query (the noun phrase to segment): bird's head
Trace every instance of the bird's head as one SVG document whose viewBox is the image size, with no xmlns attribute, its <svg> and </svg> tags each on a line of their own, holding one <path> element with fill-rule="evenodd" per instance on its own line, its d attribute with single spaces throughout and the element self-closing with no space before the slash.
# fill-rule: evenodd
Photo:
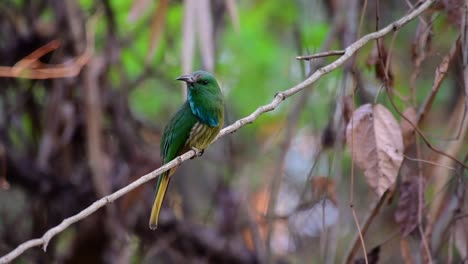
<svg viewBox="0 0 468 264">
<path fill-rule="evenodd" d="M 196 71 L 191 74 L 179 76 L 176 80 L 182 81 L 186 82 L 188 87 L 189 93 L 194 92 L 198 93 L 202 93 L 207 92 L 215 94 L 220 93 L 220 89 L 218 84 L 215 78 L 211 73 L 204 71 Z"/>
<path fill-rule="evenodd" d="M 187 101 L 193 114 L 204 123 L 214 127 L 222 124 L 224 109 L 224 105 L 221 91 L 219 87 L 218 83 L 213 75 L 204 71 L 196 71 L 191 74 L 178 77 L 177 79 L 187 83 Z"/>
</svg>

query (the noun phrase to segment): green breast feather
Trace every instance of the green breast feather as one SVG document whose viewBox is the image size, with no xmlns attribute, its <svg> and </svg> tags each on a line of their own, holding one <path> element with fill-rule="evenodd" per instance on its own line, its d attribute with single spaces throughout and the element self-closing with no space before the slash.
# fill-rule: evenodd
<svg viewBox="0 0 468 264">
<path fill-rule="evenodd" d="M 168 162 L 175 158 L 183 149 L 194 125 L 198 122 L 197 118 L 193 114 L 188 103 L 189 102 L 185 102 L 181 109 L 176 113 L 168 123 L 164 130 L 163 136 L 161 142 L 160 149 L 161 157 L 164 163 Z"/>
</svg>

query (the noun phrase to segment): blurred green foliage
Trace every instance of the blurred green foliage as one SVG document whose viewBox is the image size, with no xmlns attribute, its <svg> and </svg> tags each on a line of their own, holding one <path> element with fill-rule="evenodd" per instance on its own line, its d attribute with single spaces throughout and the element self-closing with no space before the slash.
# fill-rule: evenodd
<svg viewBox="0 0 468 264">
<path fill-rule="evenodd" d="M 248 115 L 258 107 L 270 102 L 276 92 L 289 88 L 304 79 L 300 63 L 294 58 L 298 55 L 317 52 L 331 29 L 330 22 L 303 10 L 300 1 L 285 5 L 281 0 L 272 1 L 240 1 L 238 5 L 239 9 L 239 30 L 235 30 L 227 14 L 225 24 L 219 34 L 215 57 L 215 73 L 222 86 L 229 111 L 233 114 L 232 120 Z M 149 47 L 152 15 L 158 3 L 153 3 L 143 12 L 137 20 L 130 22 L 128 16 L 134 1 L 123 0 L 112 3 L 115 15 L 118 38 L 130 43 L 127 48 L 122 49 L 121 63 L 127 78 L 136 79 L 148 66 L 160 73 L 132 88 L 130 99 L 131 108 L 135 115 L 142 120 L 158 125 L 164 124 L 170 114 L 176 111 L 183 99 L 181 84 L 173 80 L 182 73 L 181 63 L 183 8 L 181 3 L 170 2 L 167 12 L 163 34 L 157 50 L 150 62 L 146 61 Z M 314 91 L 308 100 L 307 108 L 301 116 L 300 126 L 308 126 L 317 131 L 325 127 L 329 119 L 330 110 L 333 109 L 338 90 L 341 85 L 342 70 L 338 69 L 325 76 L 313 87 Z M 411 65 L 411 56 L 400 53 L 407 50 L 408 43 L 396 40 L 393 58 L 397 63 L 391 65 L 395 75 L 395 89 L 404 96 L 409 96 L 408 70 L 405 65 Z M 257 133 L 261 129 L 280 127 L 288 111 L 280 110 L 263 116 L 251 126 L 246 127 L 242 133 Z M 373 46 L 368 44 L 358 56 L 358 67 L 367 79 L 373 79 L 374 69 L 364 66 Z M 100 41 L 108 32 L 105 27 L 105 20 L 98 23 L 97 47 Z M 83 9 L 92 14 L 93 0 L 80 0 Z M 383 92 L 376 101 L 383 103 L 398 117 Z M 448 101 L 449 92 L 440 92 L 434 104 Z M 115 71 L 112 80 L 117 87 L 122 82 L 123 76 Z M 410 25 L 400 33 L 405 38 L 414 32 L 414 25 Z M 416 97 L 419 102 L 427 94 L 426 89 L 418 89 Z M 193 69 L 199 69 L 201 65 L 197 47 Z M 397 96 L 394 102 L 403 110 L 407 104 Z M 427 87 L 431 85 L 432 78 L 421 78 Z M 390 36 L 384 39 L 388 49 L 391 41 Z M 288 101 L 279 108 L 289 107 L 292 102 Z M 457 32 L 446 32 L 447 36 L 453 36 Z M 378 90 L 378 82 L 374 82 L 377 86 L 371 89 Z M 436 23 L 441 24 L 442 19 L 437 19 Z M 327 58 L 328 63 L 334 58 Z M 433 59 L 434 66 L 438 61 Z M 447 37 L 448 41 L 453 38 Z"/>
<path fill-rule="evenodd" d="M 229 110 L 234 113 L 234 118 L 239 118 L 249 114 L 259 106 L 270 102 L 276 92 L 286 89 L 301 81 L 304 76 L 299 75 L 301 64 L 294 58 L 302 52 L 315 51 L 322 44 L 329 30 L 329 24 L 319 21 L 312 27 L 297 24 L 298 4 L 284 4 L 280 1 L 240 1 L 239 6 L 240 29 L 236 31 L 228 20 L 220 33 L 215 62 L 215 73 L 223 88 Z M 182 102 L 181 84 L 172 80 L 181 74 L 181 61 L 183 5 L 170 2 L 167 12 L 164 32 L 155 55 L 148 66 L 145 62 L 148 51 L 151 19 L 156 3 L 152 3 L 136 21 L 129 22 L 128 17 L 133 1 L 129 0 L 112 2 L 119 39 L 130 41 L 128 48 L 122 49 L 121 63 L 127 78 L 136 79 L 149 66 L 167 79 L 163 81 L 155 76 L 133 88 L 130 98 L 131 110 L 142 120 L 159 125 L 165 122 L 169 113 L 176 111 Z M 276 111 L 261 118 L 247 130 L 256 130 L 266 123 L 276 123 L 284 118 L 287 111 Z M 335 90 L 337 73 L 333 73 L 331 77 L 320 83 L 321 87 L 317 87 L 319 97 L 329 96 L 330 90 Z M 329 101 L 319 100 L 309 106 L 308 112 L 327 113 Z M 108 32 L 105 28 L 105 21 L 100 20 L 97 29 L 96 44 L 99 48 L 99 39 L 103 39 Z M 80 0 L 81 6 L 89 15 L 93 14 L 94 1 L 88 0 Z M 124 77 L 117 71 L 111 70 L 112 82 L 117 87 Z M 325 115 L 313 115 L 313 119 L 322 126 L 329 117 Z M 196 53 L 194 70 L 201 67 Z M 294 28 L 299 32 L 300 39 L 296 39 Z M 298 50 L 298 41 L 300 43 L 302 50 Z"/>
<path fill-rule="evenodd" d="M 322 14 L 313 14 L 322 10 L 304 10 L 303 6 L 306 1 L 295 1 L 287 2 L 278 0 L 264 1 L 245 1 L 237 1 L 240 25 L 238 30 L 232 25 L 228 15 L 224 13 L 224 23 L 216 35 L 215 74 L 223 89 L 229 114 L 226 125 L 253 112 L 257 107 L 269 103 L 277 92 L 290 88 L 305 78 L 308 67 L 294 58 L 298 55 L 318 52 L 331 28 L 330 21 L 325 21 Z M 163 33 L 154 56 L 148 61 L 152 16 L 158 4 L 155 0 L 145 9 L 135 21 L 129 21 L 128 17 L 135 0 L 110 1 L 115 21 L 115 33 L 109 30 L 108 20 L 101 16 L 96 27 L 95 45 L 99 55 L 105 51 L 104 40 L 114 33 L 121 49 L 121 55 L 110 69 L 112 89 L 120 89 L 130 83 L 136 83 L 130 90 L 129 102 L 133 115 L 143 122 L 162 127 L 168 119 L 181 106 L 183 99 L 183 84 L 174 80 L 183 72 L 181 63 L 183 10 L 182 1 L 169 1 Z M 333 112 L 339 92 L 343 85 L 343 72 L 341 68 L 324 76 L 312 87 L 313 91 L 307 95 L 307 106 L 300 116 L 299 128 L 309 127 L 317 137 L 327 125 Z M 408 100 L 411 90 L 409 81 L 413 66 L 410 51 L 417 21 L 413 21 L 399 32 L 394 42 L 391 67 L 395 77 L 394 89 L 399 95 L 393 97 L 400 112 L 412 103 Z M 303 94 L 299 94 L 283 103 L 278 110 L 263 115 L 252 125 L 244 127 L 233 140 L 243 143 L 248 140 L 267 140 L 277 135 L 276 141 L 285 127 L 285 120 L 291 108 Z M 442 16 L 434 21 L 437 34 L 436 51 L 424 62 L 430 71 L 422 71 L 417 81 L 416 98 L 417 105 L 421 104 L 428 94 L 434 78 L 434 70 L 449 49 L 457 32 L 454 28 L 446 26 L 446 17 Z M 349 191 L 349 173 L 352 169 L 350 154 L 346 152 L 336 158 L 336 153 L 329 151 L 325 161 L 319 164 L 316 175 L 334 175 L 333 165 L 341 162 L 343 178 L 338 186 L 339 193 L 346 196 Z M 246 172 L 253 188 L 264 185 L 268 167 L 276 161 L 276 152 L 263 150 L 265 154 L 251 162 L 247 162 Z M 24 139 L 34 140 L 34 124 L 29 115 L 22 115 L 13 122 L 7 136 L 24 153 Z M 373 47 L 371 43 L 364 47 L 356 57 L 356 66 L 368 84 L 371 94 L 376 94 L 381 84 L 375 77 L 375 69 L 365 65 Z M 428 114 L 429 118 L 440 118 L 445 105 L 452 100 L 453 92 L 449 88 L 453 86 L 453 78 L 447 78 L 435 99 L 433 110 Z M 78 0 L 86 18 L 103 12 L 97 2 L 92 0 Z M 60 235 L 58 251 L 65 251 L 75 234 L 70 231 Z M 133 264 L 142 262 L 142 256 L 135 252 L 141 242 L 137 237 L 131 237 L 130 242 L 135 253 L 132 258 Z M 375 101 L 386 105 L 395 117 L 399 116 L 389 102 L 383 90 Z M 356 193 L 368 191 L 363 178 L 357 178 Z M 54 21 L 54 13 L 49 8 L 40 15 L 44 21 Z M 45 88 L 35 86 L 34 95 L 45 101 Z M 443 126 L 431 130 L 432 138 L 443 138 Z M 226 181 L 232 180 L 228 168 L 217 168 Z M 194 71 L 202 66 L 197 47 L 194 59 Z M 388 49 L 392 43 L 392 35 L 382 39 Z M 357 204 L 366 204 L 367 196 L 357 196 Z M 430 199 L 437 194 L 429 187 L 426 194 Z M 140 76 L 148 72 L 150 77 L 138 83 Z M 331 49 L 339 49 L 336 39 Z M 247 151 L 261 151 L 254 147 L 249 147 Z M 242 173 L 233 170 L 232 174 L 237 177 Z M 20 7 L 26 1 L 14 1 Z M 19 202 L 23 203 L 24 197 L 18 195 Z M 323 59 L 329 63 L 336 57 Z M 15 92 L 5 96 L 18 96 Z M 362 98 L 357 98 L 358 107 Z M 241 136 L 249 133 L 245 140 Z M 273 149 L 279 147 L 273 143 Z M 349 240 L 343 238 L 340 243 Z M 364 27 L 363 32 L 370 31 Z M 208 166 L 219 166 L 214 163 Z M 0 222 L 8 220 L 1 218 Z"/>
</svg>

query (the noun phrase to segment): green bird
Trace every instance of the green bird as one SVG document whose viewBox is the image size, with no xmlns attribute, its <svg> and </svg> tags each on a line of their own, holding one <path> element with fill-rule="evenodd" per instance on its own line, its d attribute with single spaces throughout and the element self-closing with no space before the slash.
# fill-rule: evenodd
<svg viewBox="0 0 468 264">
<path fill-rule="evenodd" d="M 212 74 L 204 71 L 196 71 L 191 74 L 178 77 L 176 80 L 184 81 L 187 85 L 187 101 L 183 104 L 181 108 L 170 120 L 166 126 L 161 140 L 160 151 L 161 159 L 164 164 L 169 162 L 179 155 L 191 149 L 195 150 L 197 154 L 201 154 L 215 138 L 224 124 L 224 104 L 221 91 L 216 79 Z M 159 214 L 168 185 L 171 177 L 175 172 L 176 168 L 173 168 L 163 174 L 157 179 L 155 197 L 150 216 L 149 227 L 153 230 L 157 228 Z"/>
</svg>

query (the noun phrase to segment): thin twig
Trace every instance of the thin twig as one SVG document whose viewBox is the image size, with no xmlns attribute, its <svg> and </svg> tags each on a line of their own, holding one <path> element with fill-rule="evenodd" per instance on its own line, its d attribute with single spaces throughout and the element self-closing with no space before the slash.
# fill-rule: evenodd
<svg viewBox="0 0 468 264">
<path fill-rule="evenodd" d="M 432 24 L 428 24 L 423 22 L 418 25 L 417 31 L 418 31 L 415 41 L 413 44 L 413 56 L 412 60 L 413 64 L 413 70 L 410 77 L 410 86 L 411 92 L 410 94 L 412 103 L 415 104 L 416 88 L 416 81 L 421 71 L 422 62 L 426 59 L 426 55 L 427 43 L 429 39 L 430 31 Z M 423 27 L 425 28 L 420 28 Z"/>
<path fill-rule="evenodd" d="M 369 263 L 367 255 L 367 251 L 363 235 L 360 225 L 360 224 L 355 211 L 354 206 L 352 206 L 351 209 L 354 221 L 356 226 L 358 230 L 358 233 L 359 239 L 361 243 L 363 254 L 364 259 L 366 264 L 368 264 Z"/>
<path fill-rule="evenodd" d="M 364 236 L 367 232 L 372 222 L 380 211 L 380 210 L 387 200 L 389 192 L 390 191 L 386 191 L 378 200 L 378 201 L 373 204 L 368 215 L 363 221 L 362 227 L 360 228 L 361 234 L 358 234 L 353 238 L 351 246 L 347 253 L 345 258 L 344 259 L 344 263 L 348 264 L 352 262 L 354 257 L 359 249 L 359 247 L 361 239 L 361 235 Z"/>
<path fill-rule="evenodd" d="M 38 60 L 46 54 L 51 52 L 59 48 L 61 43 L 57 40 L 53 40 L 48 43 L 37 49 L 19 61 L 12 67 L 12 71 L 16 74 L 20 73 L 23 69 L 28 68 L 34 67 L 34 63 L 38 62 Z"/>
<path fill-rule="evenodd" d="M 67 62 L 60 64 L 43 64 L 38 61 L 44 55 L 58 48 L 61 44 L 57 41 L 52 41 L 34 51 L 16 63 L 13 67 L 5 66 L 0 66 L 0 77 L 35 79 L 49 79 L 73 77 L 77 76 L 81 71 L 84 66 L 88 63 L 94 51 L 94 37 L 95 27 L 100 14 L 98 13 L 91 18 L 87 25 L 87 38 L 85 51 L 77 57 Z"/>
<path fill-rule="evenodd" d="M 337 51 L 332 51 L 322 52 L 310 55 L 306 55 L 298 56 L 295 58 L 298 60 L 310 60 L 318 58 L 326 57 L 331 56 L 338 56 L 343 55 L 345 54 L 345 50 L 335 50 Z"/>
<path fill-rule="evenodd" d="M 451 227 L 449 233 L 450 231 L 449 242 L 447 249 L 447 262 L 445 263 L 454 263 L 452 262 L 453 256 L 454 234 L 455 228 Z"/>
<path fill-rule="evenodd" d="M 276 109 L 285 99 L 295 94 L 314 83 L 323 76 L 341 66 L 361 48 L 374 39 L 383 37 L 389 33 L 400 28 L 429 8 L 435 0 L 427 0 L 412 12 L 406 15 L 378 31 L 366 35 L 346 48 L 345 53 L 339 58 L 326 66 L 319 69 L 307 79 L 293 87 L 277 94 L 270 103 L 259 107 L 251 114 L 235 122 L 221 131 L 215 140 L 235 132 L 240 128 L 255 121 L 262 114 Z M 191 150 L 177 157 L 172 161 L 149 173 L 141 177 L 137 180 L 113 193 L 98 200 L 77 214 L 65 219 L 58 225 L 50 229 L 40 238 L 30 240 L 23 243 L 6 255 L 0 258 L 0 263 L 6 263 L 10 262 L 22 254 L 27 250 L 34 247 L 41 246 L 45 249 L 52 238 L 63 231 L 71 225 L 85 218 L 95 212 L 99 209 L 112 202 L 141 185 L 157 177 L 164 172 L 179 165 L 189 159 L 195 156 L 195 152 Z"/>
<path fill-rule="evenodd" d="M 421 162 L 433 165 L 433 166 L 437 166 L 445 168 L 451 170 L 455 172 L 457 172 L 457 170 L 455 168 L 444 165 L 439 163 L 426 160 L 417 158 L 413 158 L 408 156 L 404 154 L 403 153 L 404 158 L 411 161 Z"/>
<path fill-rule="evenodd" d="M 468 165 L 459 160 L 451 155 L 443 151 L 436 148 L 431 144 L 427 138 L 418 127 L 405 116 L 404 116 L 398 108 L 393 100 L 390 96 L 387 96 L 387 97 L 392 105 L 397 114 L 407 121 L 415 130 L 424 142 L 428 148 L 437 153 L 441 155 L 446 157 L 462 166 L 463 168 L 468 169 Z"/>
<path fill-rule="evenodd" d="M 429 111 L 434 101 L 435 97 L 439 90 L 443 81 L 448 73 L 449 67 L 453 60 L 457 51 L 457 47 L 461 45 L 460 42 L 460 38 L 455 41 L 448 54 L 443 57 L 439 65 L 438 65 L 434 74 L 434 79 L 433 84 L 429 93 L 425 100 L 422 104 L 418 112 L 416 124 L 421 124 L 423 121 L 426 115 Z"/>
<path fill-rule="evenodd" d="M 364 259 L 366 264 L 368 264 L 367 251 L 363 235 L 360 224 L 355 211 L 354 200 L 354 162 L 352 162 L 351 165 L 351 171 L 350 192 L 350 207 L 356 227 L 358 231 L 358 236 L 361 243 L 361 245 L 363 252 Z M 351 155 L 353 155 L 354 151 L 354 129 L 352 129 L 353 133 L 351 133 Z M 351 127 L 354 128 L 354 118 L 351 118 Z M 353 91 L 353 97 L 352 101 L 354 102 L 354 95 L 355 93 Z M 354 105 L 353 108 L 354 110 Z M 350 260 L 353 258 L 349 259 Z"/>
<path fill-rule="evenodd" d="M 361 36 L 362 32 L 363 21 L 365 16 L 365 14 L 367 10 L 368 1 L 366 0 L 364 0 L 364 1 L 360 17 L 358 32 L 357 37 L 358 39 Z"/>
<path fill-rule="evenodd" d="M 422 256 L 423 262 L 427 263 L 432 264 L 433 262 L 429 246 L 426 235 L 425 235 L 421 224 L 418 224 L 418 229 L 421 236 L 422 244 L 423 249 L 426 254 L 426 257 Z"/>
</svg>

